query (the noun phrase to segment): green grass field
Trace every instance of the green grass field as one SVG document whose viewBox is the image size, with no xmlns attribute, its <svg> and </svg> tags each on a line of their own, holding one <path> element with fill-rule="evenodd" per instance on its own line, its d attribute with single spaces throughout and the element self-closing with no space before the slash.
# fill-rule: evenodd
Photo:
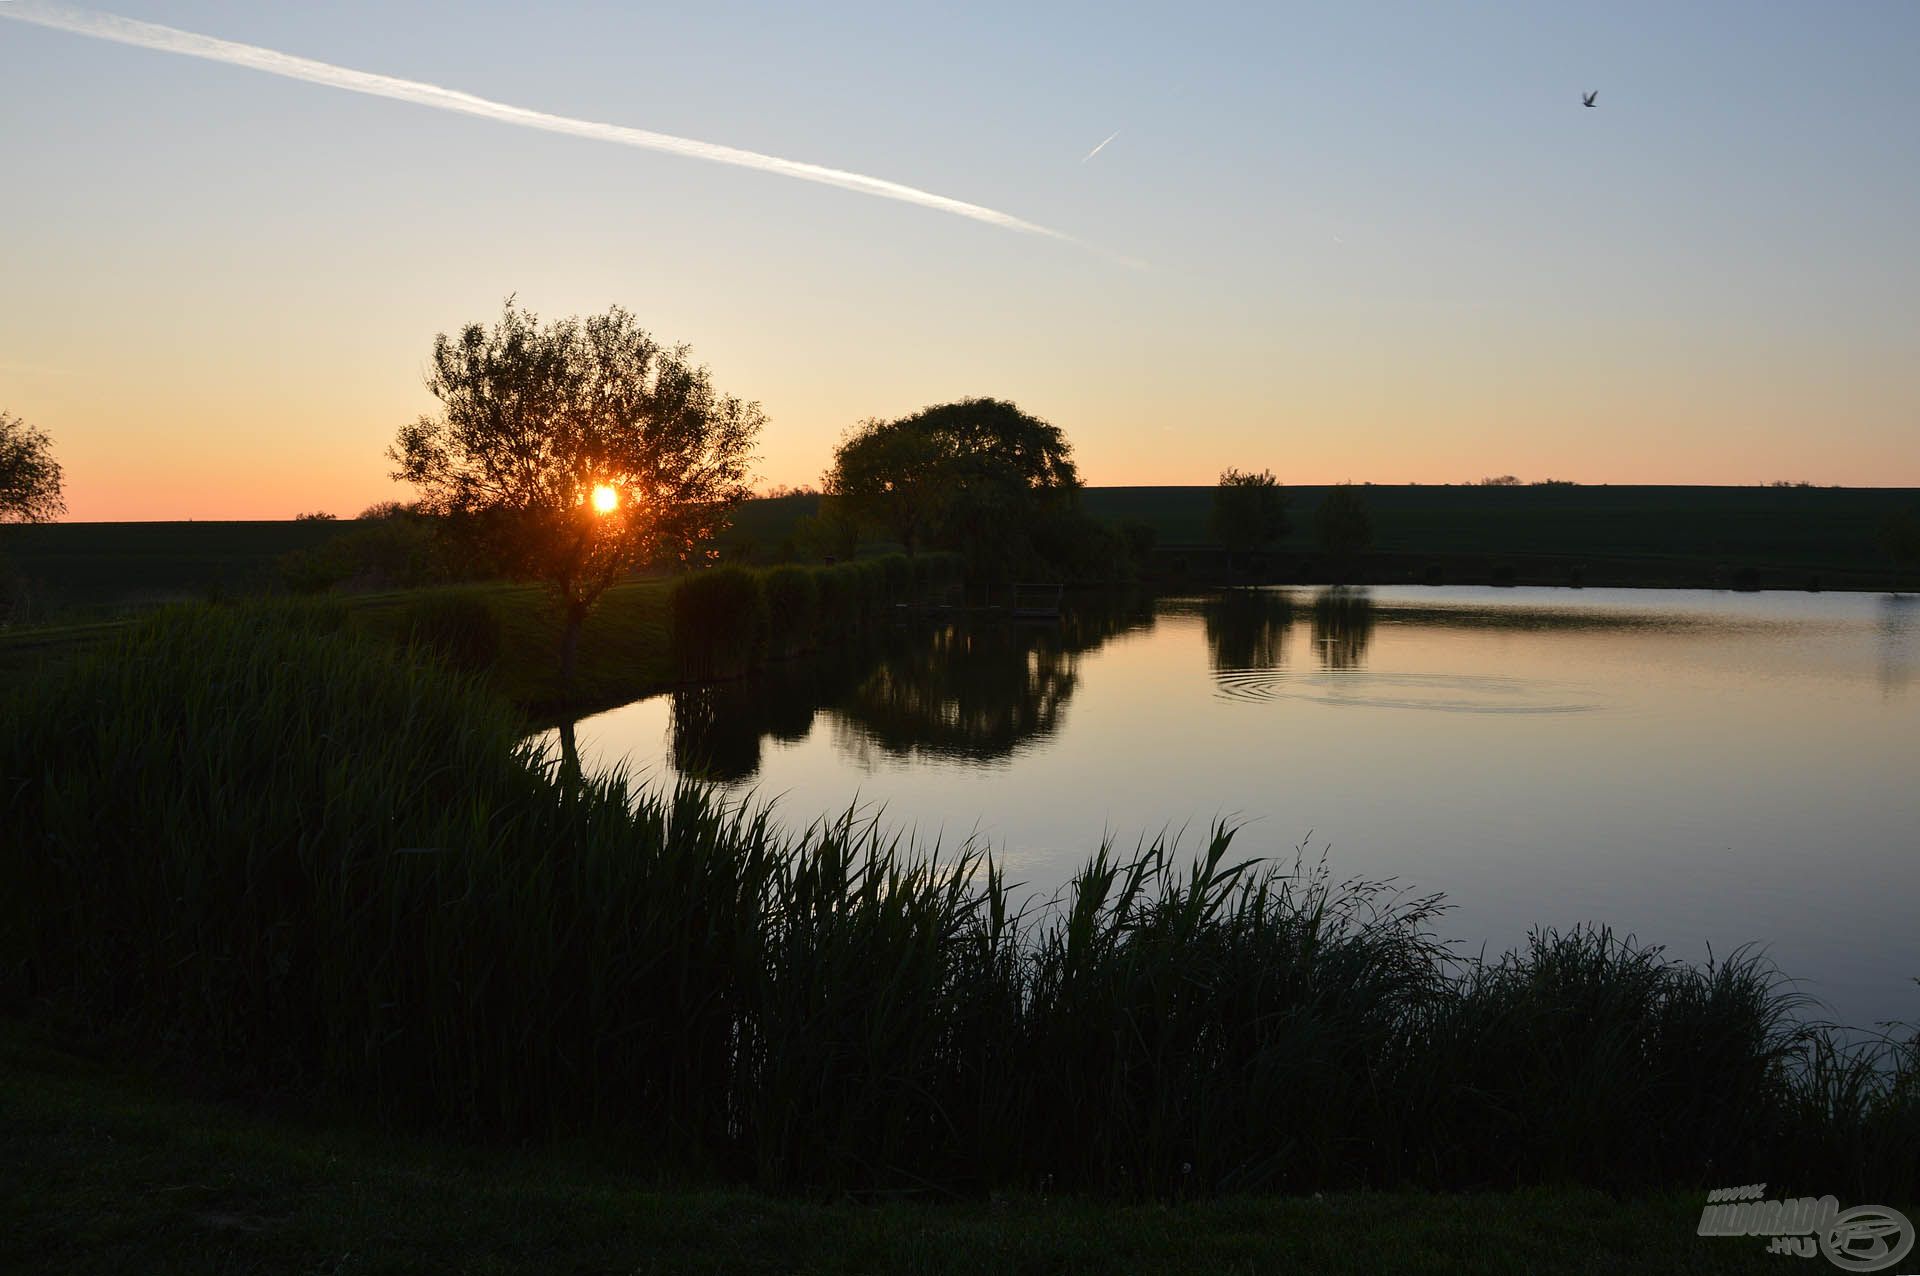
<svg viewBox="0 0 1920 1276">
<path fill-rule="evenodd" d="M 580 1146 L 527 1152 L 383 1135 L 347 1121 L 326 1126 L 187 1095 L 179 1086 L 79 1058 L 40 1031 L 0 1021 L 0 1270 L 91 1274 L 519 1272 L 1124 1273 L 1379 1272 L 1770 1272 L 1782 1266 L 1758 1239 L 1695 1236 L 1702 1201 L 1690 1193 L 1623 1199 L 1577 1189 L 1473 1194 L 1378 1193 L 1132 1204 L 1024 1197 L 980 1200 L 805 1198 L 691 1184 L 667 1185 L 621 1173 L 606 1149 Z"/>
</svg>

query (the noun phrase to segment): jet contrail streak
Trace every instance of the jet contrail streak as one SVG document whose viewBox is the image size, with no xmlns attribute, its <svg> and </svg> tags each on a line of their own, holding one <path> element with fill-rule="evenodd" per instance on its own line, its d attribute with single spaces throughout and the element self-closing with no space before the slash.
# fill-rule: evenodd
<svg viewBox="0 0 1920 1276">
<path fill-rule="evenodd" d="M 926 207 L 1007 229 L 1079 244 L 1072 236 L 996 210 L 875 177 L 731 147 L 635 128 L 560 116 L 498 102 L 435 85 L 346 68 L 298 56 L 115 15 L 36 0 L 0 1 L 0 17 L 137 47 L 230 64 L 329 87 L 471 115 L 503 123 L 763 171 Z"/>
<path fill-rule="evenodd" d="M 1118 129 L 1098 144 L 1082 158 L 1081 163 L 1084 164 L 1099 153 L 1113 140 L 1118 136 Z"/>
</svg>

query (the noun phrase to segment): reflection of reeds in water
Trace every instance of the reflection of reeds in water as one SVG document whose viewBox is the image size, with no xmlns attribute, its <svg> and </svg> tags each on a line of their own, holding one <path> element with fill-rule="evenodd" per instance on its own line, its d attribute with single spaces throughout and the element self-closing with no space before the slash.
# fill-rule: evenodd
<svg viewBox="0 0 1920 1276">
<path fill-rule="evenodd" d="M 1612 1191 L 1693 1188 L 1744 1165 L 1857 1200 L 1910 1200 L 1920 1188 L 1920 1048 L 1888 1040 L 1857 1049 L 1794 1021 L 1797 1002 L 1751 952 L 1693 967 L 1599 931 L 1545 932 L 1494 962 L 1461 960 L 1431 933 L 1437 904 L 1314 871 L 1241 862 L 1224 828 L 1195 857 L 1162 840 L 1127 856 L 1102 847 L 1052 905 L 1023 909 L 999 873 L 975 853 L 935 860 L 871 827 L 830 820 L 790 840 L 760 814 L 719 809 L 697 789 L 637 796 L 617 774 L 566 784 L 517 742 L 521 723 L 475 685 L 339 630 L 326 612 L 228 609 L 161 616 L 9 693 L 1 736 L 0 998 L 230 1082 L 347 1105 L 378 1119 L 510 1141 L 593 1134 L 661 1172 L 725 1172 L 772 1186 L 970 1191 L 1021 1185 L 1117 1195 L 1578 1183 Z"/>
</svg>

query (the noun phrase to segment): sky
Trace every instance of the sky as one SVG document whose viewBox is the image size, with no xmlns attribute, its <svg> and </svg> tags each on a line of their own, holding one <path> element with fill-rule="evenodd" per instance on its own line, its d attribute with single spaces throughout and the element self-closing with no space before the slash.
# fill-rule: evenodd
<svg viewBox="0 0 1920 1276">
<path fill-rule="evenodd" d="M 969 395 L 1003 397 L 1064 428 L 1089 484 L 1211 483 L 1224 467 L 1271 468 L 1283 482 L 1461 482 L 1499 473 L 1590 482 L 1920 484 L 1920 5 L 1905 3 L 1226 5 L 441 3 L 116 0 L 100 8 L 0 0 L 0 406 L 54 437 L 72 520 L 278 518 L 405 497 L 384 454 L 400 426 L 435 406 L 422 381 L 434 334 L 495 316 L 507 295 L 548 318 L 625 306 L 657 337 L 688 344 L 724 391 L 761 402 L 769 417 L 755 471 L 765 485 L 815 483 L 848 426 Z M 15 20 L 24 9 L 82 26 L 103 12 L 506 104 L 508 119 L 445 109 L 451 95 L 397 100 Z M 640 146 L 616 129 L 523 127 L 528 112 L 669 136 Z M 782 160 L 714 162 L 711 145 Z M 798 164 L 839 170 L 835 185 L 794 175 Z"/>
</svg>

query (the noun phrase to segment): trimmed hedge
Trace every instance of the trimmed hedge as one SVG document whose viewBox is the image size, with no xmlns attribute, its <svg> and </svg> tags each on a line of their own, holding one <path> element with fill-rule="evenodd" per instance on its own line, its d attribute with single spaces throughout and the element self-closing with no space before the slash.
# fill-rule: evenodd
<svg viewBox="0 0 1920 1276">
<path fill-rule="evenodd" d="M 820 646 L 830 637 L 855 631 L 877 619 L 891 604 L 909 602 L 916 594 L 917 568 L 903 554 L 818 567 L 784 566 L 761 570 L 733 566 L 709 568 L 685 576 L 674 586 L 670 607 L 673 648 L 682 672 L 690 677 L 704 679 L 732 677 L 749 672 L 768 657 L 785 657 Z"/>
<path fill-rule="evenodd" d="M 836 565 L 812 569 L 817 592 L 817 623 L 821 632 L 843 632 L 857 626 L 862 619 L 863 609 L 859 585 L 851 565 Z"/>
<path fill-rule="evenodd" d="M 820 591 L 815 572 L 801 566 L 781 566 L 767 571 L 762 578 L 769 617 L 769 647 L 774 654 L 792 655 L 809 648 L 816 643 L 820 603 Z"/>
<path fill-rule="evenodd" d="M 884 595 L 889 602 L 909 601 L 914 593 L 915 571 L 913 561 L 903 555 L 888 555 L 877 560 L 882 578 Z"/>
<path fill-rule="evenodd" d="M 675 655 L 683 670 L 696 677 L 727 677 L 745 673 L 758 663 L 768 626 L 768 607 L 760 573 L 737 567 L 716 567 L 689 574 L 677 583 L 670 598 L 671 633 Z"/>
</svg>

